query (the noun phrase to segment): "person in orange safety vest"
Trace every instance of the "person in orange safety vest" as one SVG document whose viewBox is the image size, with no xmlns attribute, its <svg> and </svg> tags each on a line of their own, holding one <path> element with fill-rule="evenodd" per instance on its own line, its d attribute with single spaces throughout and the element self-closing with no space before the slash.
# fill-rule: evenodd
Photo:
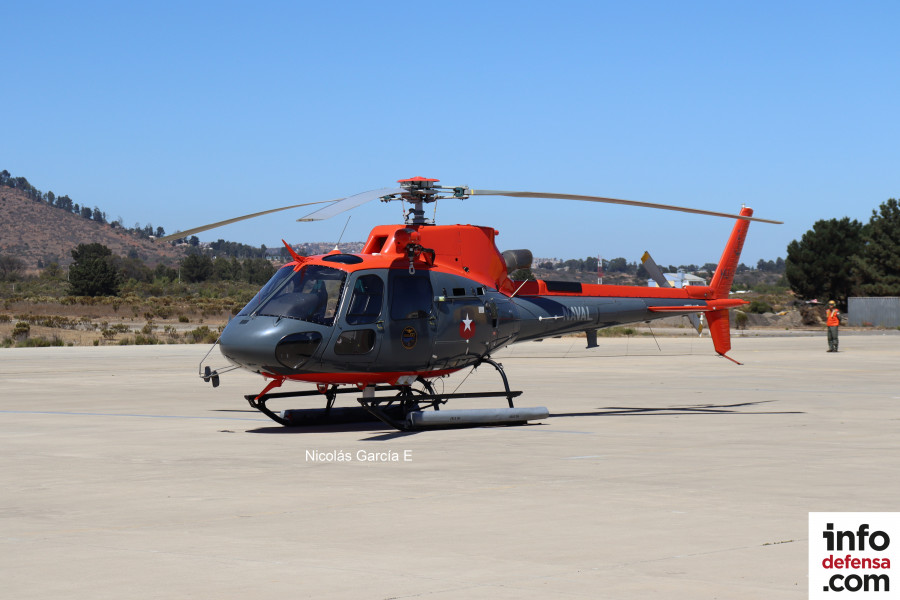
<svg viewBox="0 0 900 600">
<path fill-rule="evenodd" d="M 838 330 L 840 323 L 840 314 L 835 304 L 835 301 L 832 300 L 828 302 L 828 307 L 826 311 L 826 320 L 827 332 L 828 348 L 827 352 L 838 352 Z"/>
</svg>

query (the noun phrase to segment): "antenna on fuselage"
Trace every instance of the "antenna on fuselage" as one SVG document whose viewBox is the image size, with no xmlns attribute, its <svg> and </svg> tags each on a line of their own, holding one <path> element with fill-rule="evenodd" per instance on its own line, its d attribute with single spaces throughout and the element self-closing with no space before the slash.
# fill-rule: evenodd
<svg viewBox="0 0 900 600">
<path fill-rule="evenodd" d="M 339 252 L 339 245 L 342 239 L 350 220 L 351 216 L 348 216 L 348 218 L 342 231 L 337 242 L 336 243 L 335 247 L 332 252 Z"/>
</svg>

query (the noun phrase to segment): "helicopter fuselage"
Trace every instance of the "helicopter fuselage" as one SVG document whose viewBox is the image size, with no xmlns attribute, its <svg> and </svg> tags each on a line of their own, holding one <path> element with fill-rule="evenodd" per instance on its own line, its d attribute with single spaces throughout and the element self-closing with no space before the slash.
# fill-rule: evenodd
<svg viewBox="0 0 900 600">
<path fill-rule="evenodd" d="M 294 256 L 225 328 L 219 341 L 223 355 L 233 364 L 274 379 L 306 381 L 322 384 L 406 384 L 418 377 L 431 378 L 476 364 L 493 352 L 509 344 L 579 332 L 595 333 L 597 329 L 691 312 L 724 311 L 743 301 L 722 299 L 713 287 L 699 286 L 683 289 L 584 284 L 572 282 L 510 280 L 506 261 L 495 245 L 496 229 L 470 225 L 396 225 L 375 227 L 361 252 L 354 254 L 333 253 L 311 257 Z"/>
</svg>

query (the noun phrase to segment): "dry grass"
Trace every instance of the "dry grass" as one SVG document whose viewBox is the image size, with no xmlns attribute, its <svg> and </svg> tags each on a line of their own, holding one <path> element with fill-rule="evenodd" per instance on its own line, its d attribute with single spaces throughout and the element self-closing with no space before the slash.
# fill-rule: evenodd
<svg viewBox="0 0 900 600">
<path fill-rule="evenodd" d="M 11 346 L 24 340 L 11 340 L 15 323 L 22 322 L 29 324 L 28 338 L 61 341 L 64 345 L 79 346 L 148 343 L 207 343 L 214 339 L 231 317 L 233 311 L 202 302 L 174 301 L 167 299 L 165 303 L 157 299 L 135 299 L 135 302 L 81 304 L 77 302 L 68 303 L 65 298 L 58 301 L 10 302 L 0 308 L 0 345 Z"/>
</svg>

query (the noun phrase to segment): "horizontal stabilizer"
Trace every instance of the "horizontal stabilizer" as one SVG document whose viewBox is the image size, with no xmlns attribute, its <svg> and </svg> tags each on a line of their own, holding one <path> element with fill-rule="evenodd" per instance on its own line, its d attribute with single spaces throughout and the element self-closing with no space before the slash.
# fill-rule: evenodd
<svg viewBox="0 0 900 600">
<path fill-rule="evenodd" d="M 681 314 L 684 313 L 689 313 L 706 312 L 716 310 L 715 308 L 707 306 L 651 306 L 646 309 L 652 312 L 668 312 Z"/>
</svg>

